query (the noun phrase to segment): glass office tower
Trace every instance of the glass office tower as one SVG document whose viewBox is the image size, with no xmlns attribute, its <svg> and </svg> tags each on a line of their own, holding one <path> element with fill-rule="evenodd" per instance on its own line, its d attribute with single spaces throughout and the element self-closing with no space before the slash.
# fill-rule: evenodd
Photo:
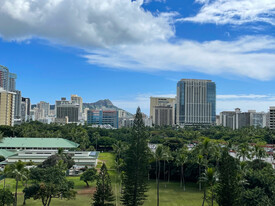
<svg viewBox="0 0 275 206">
<path fill-rule="evenodd" d="M 216 84 L 210 80 L 187 79 L 183 79 L 178 82 L 177 87 L 177 111 L 176 113 L 177 125 L 183 126 L 190 125 L 214 125 L 216 120 Z"/>
</svg>

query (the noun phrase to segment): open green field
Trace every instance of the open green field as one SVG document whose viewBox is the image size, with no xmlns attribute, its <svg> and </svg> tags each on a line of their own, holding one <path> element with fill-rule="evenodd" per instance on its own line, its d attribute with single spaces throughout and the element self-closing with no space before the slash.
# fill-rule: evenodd
<svg viewBox="0 0 275 206">
<path fill-rule="evenodd" d="M 185 192 L 179 186 L 179 182 L 172 182 L 166 185 L 165 189 L 165 183 L 161 181 L 160 188 L 160 206 L 200 206 L 202 202 L 202 192 L 198 191 L 197 185 L 193 184 L 187 184 Z M 78 193 L 75 200 L 69 200 L 53 199 L 51 205 L 56 206 L 62 205 L 71 206 L 86 206 L 91 205 L 92 192 L 95 188 L 95 182 L 91 184 L 91 189 L 87 189 L 84 182 L 80 181 L 79 177 L 68 177 L 75 185 L 75 189 Z M 116 176 L 114 170 L 115 163 L 114 162 L 114 155 L 111 153 L 101 153 L 99 157 L 99 161 L 104 161 L 109 169 L 111 169 L 110 174 L 112 181 L 113 191 L 119 193 L 118 183 L 115 184 L 116 180 Z M 148 199 L 144 205 L 147 206 L 156 205 L 156 183 L 153 179 L 150 183 L 150 189 L 148 192 Z M 13 193 L 15 190 L 15 181 L 12 179 L 6 179 L 6 185 Z M 33 206 L 42 206 L 41 200 L 35 200 L 31 199 L 26 201 L 26 205 Z M 23 196 L 22 191 L 23 187 L 20 182 L 19 187 L 18 205 L 22 205 L 23 201 Z M 0 183 L 0 187 L 3 187 L 3 179 Z M 118 200 L 118 205 L 120 205 L 119 202 Z"/>
</svg>

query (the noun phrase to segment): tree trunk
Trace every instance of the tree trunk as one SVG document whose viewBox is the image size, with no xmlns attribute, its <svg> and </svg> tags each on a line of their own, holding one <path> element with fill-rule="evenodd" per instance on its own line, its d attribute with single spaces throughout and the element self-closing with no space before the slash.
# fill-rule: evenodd
<svg viewBox="0 0 275 206">
<path fill-rule="evenodd" d="M 18 185 L 18 181 L 16 178 L 16 184 L 15 193 L 15 197 L 14 195 L 15 199 L 14 202 L 14 206 L 17 206 L 17 195 Z"/>
<path fill-rule="evenodd" d="M 206 197 L 206 189 L 204 189 L 204 194 L 203 199 L 202 206 L 204 206 L 205 201 Z"/>
<path fill-rule="evenodd" d="M 87 187 L 89 187 L 89 185 L 88 181 L 85 181 Z"/>
<path fill-rule="evenodd" d="M 166 175 L 165 174 L 166 170 L 165 169 L 166 169 L 165 164 L 165 159 L 164 161 L 164 172 L 163 170 L 164 174 L 163 176 L 164 176 L 165 187 L 166 189 L 166 184 L 165 179 L 166 181 Z"/>
<path fill-rule="evenodd" d="M 160 161 L 158 161 L 159 165 L 157 166 L 159 167 L 158 170 L 158 176 L 157 180 L 158 178 L 157 187 L 157 206 L 159 206 L 159 183 L 160 179 L 159 181 L 160 177 Z"/>
<path fill-rule="evenodd" d="M 183 168 L 181 164 L 181 175 L 180 186 L 182 189 L 183 185 L 183 183 L 182 185 L 183 181 Z"/>
<path fill-rule="evenodd" d="M 23 206 L 24 205 L 26 205 L 26 199 L 24 194 Z"/>
<path fill-rule="evenodd" d="M 171 171 L 170 165 L 169 163 L 168 176 L 168 183 L 170 183 L 170 171 L 171 173 L 170 169 Z"/>
<path fill-rule="evenodd" d="M 201 175 L 201 165 L 199 165 L 199 179 Z M 199 182 L 199 191 L 201 191 L 201 182 Z"/>
<path fill-rule="evenodd" d="M 49 206 L 51 202 L 51 197 L 50 195 L 47 206 Z"/>
</svg>

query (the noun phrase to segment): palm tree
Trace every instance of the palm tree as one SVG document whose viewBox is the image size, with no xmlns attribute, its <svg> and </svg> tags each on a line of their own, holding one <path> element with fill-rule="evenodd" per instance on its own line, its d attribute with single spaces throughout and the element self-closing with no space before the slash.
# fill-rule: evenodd
<svg viewBox="0 0 275 206">
<path fill-rule="evenodd" d="M 176 164 L 179 168 L 180 165 L 181 174 L 180 183 L 180 187 L 184 189 L 185 192 L 185 188 L 184 173 L 184 165 L 187 161 L 188 160 L 187 149 L 188 148 L 184 147 L 182 148 L 177 152 L 176 159 Z"/>
<path fill-rule="evenodd" d="M 19 181 L 24 181 L 22 180 L 27 179 L 27 175 L 26 177 L 27 171 L 26 173 L 27 169 L 25 167 L 25 163 L 23 163 L 23 162 L 19 160 L 19 161 L 13 164 L 8 166 L 9 175 L 10 173 L 11 175 L 11 176 L 15 178 L 16 182 L 15 191 L 15 195 L 14 206 L 18 205 L 17 204 L 17 195 L 18 185 Z"/>
<path fill-rule="evenodd" d="M 253 151 L 252 153 L 254 157 L 255 155 L 256 159 L 260 159 L 261 161 L 261 159 L 266 157 L 267 155 L 267 154 L 264 148 L 263 149 L 263 144 L 257 143 L 259 144 L 257 144 L 253 147 Z"/>
<path fill-rule="evenodd" d="M 159 187 L 160 171 L 160 164 L 162 159 L 164 158 L 165 154 L 165 150 L 163 146 L 158 146 L 155 152 L 156 167 L 156 171 L 157 187 L 157 206 L 159 206 Z"/>
<path fill-rule="evenodd" d="M 204 173 L 200 179 L 200 182 L 204 183 L 204 193 L 202 206 L 204 206 L 204 205 L 206 198 L 206 191 L 208 187 L 210 190 L 210 194 L 211 206 L 213 206 L 214 202 L 214 185 L 216 181 L 216 173 L 214 168 L 207 168 Z"/>
<path fill-rule="evenodd" d="M 240 161 L 241 157 L 243 162 L 244 160 L 245 162 L 246 158 L 250 158 L 250 149 L 248 144 L 247 143 L 243 143 L 239 145 L 238 144 L 237 151 L 237 156 L 239 159 Z"/>
<path fill-rule="evenodd" d="M 96 150 L 97 152 L 98 142 L 99 137 L 100 139 L 100 134 L 97 132 L 95 132 L 94 135 L 93 135 L 96 141 Z"/>
<path fill-rule="evenodd" d="M 112 145 L 114 146 L 112 146 L 115 153 L 116 153 L 117 157 L 117 159 L 120 159 L 121 158 L 121 154 L 124 149 L 125 149 L 125 145 L 120 141 L 118 141 L 114 144 Z"/>
</svg>

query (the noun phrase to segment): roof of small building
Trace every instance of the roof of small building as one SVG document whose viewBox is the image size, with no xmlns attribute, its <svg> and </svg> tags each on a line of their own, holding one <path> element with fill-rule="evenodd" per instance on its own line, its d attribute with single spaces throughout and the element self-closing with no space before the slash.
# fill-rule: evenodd
<svg viewBox="0 0 275 206">
<path fill-rule="evenodd" d="M 34 137 L 30 138 L 20 137 L 13 138 L 15 137 L 5 137 L 7 138 L 3 138 L 2 142 L 0 142 L 0 148 L 46 148 L 76 148 L 80 145 L 76 143 L 62 138 L 38 138 Z"/>
<path fill-rule="evenodd" d="M 17 154 L 17 153 L 9 151 L 4 149 L 0 149 L 0 156 L 3 156 L 5 158 L 12 156 L 16 154 Z"/>
</svg>

